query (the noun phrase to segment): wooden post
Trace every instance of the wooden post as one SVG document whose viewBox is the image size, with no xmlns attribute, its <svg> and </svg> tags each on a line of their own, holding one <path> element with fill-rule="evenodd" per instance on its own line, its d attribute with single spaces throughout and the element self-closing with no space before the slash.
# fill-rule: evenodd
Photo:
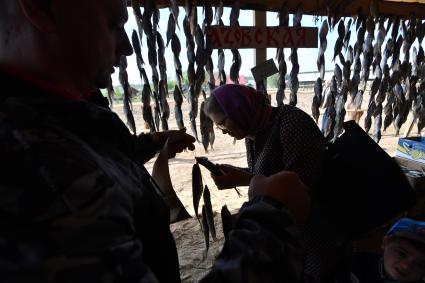
<svg viewBox="0 0 425 283">
<path fill-rule="evenodd" d="M 265 27 L 267 24 L 266 12 L 260 11 L 254 11 L 254 26 L 261 27 Z M 255 57 L 254 64 L 257 65 L 262 63 L 266 61 L 267 59 L 267 49 L 265 48 L 263 49 L 256 49 L 255 52 Z M 265 81 L 265 86 L 267 89 L 267 81 Z"/>
</svg>

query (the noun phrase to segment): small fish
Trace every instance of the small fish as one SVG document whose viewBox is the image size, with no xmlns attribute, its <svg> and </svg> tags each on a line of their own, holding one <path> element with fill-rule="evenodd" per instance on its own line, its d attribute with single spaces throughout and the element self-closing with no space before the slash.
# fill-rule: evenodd
<svg viewBox="0 0 425 283">
<path fill-rule="evenodd" d="M 216 235 L 216 231 L 215 227 L 213 211 L 211 201 L 211 197 L 210 192 L 206 184 L 204 189 L 203 196 L 203 197 L 205 209 L 205 215 L 206 217 L 209 230 L 214 241 L 216 241 L 217 240 Z"/>
<path fill-rule="evenodd" d="M 169 8 L 172 15 L 173 15 L 174 21 L 177 25 L 178 26 L 179 7 L 177 1 L 175 0 L 170 0 L 170 6 Z"/>
<path fill-rule="evenodd" d="M 136 126 L 134 118 L 132 111 L 131 95 L 130 90 L 130 85 L 128 81 L 128 75 L 126 70 L 127 66 L 127 60 L 125 56 L 121 56 L 120 60 L 119 69 L 119 80 L 122 87 L 124 91 L 123 108 L 127 123 L 128 126 L 133 133 L 134 134 L 136 134 Z"/>
<path fill-rule="evenodd" d="M 171 14 L 170 14 L 168 22 L 166 35 L 167 39 L 166 47 L 167 45 L 167 48 L 172 38 L 175 33 L 176 27 L 176 23 L 173 15 Z"/>
<path fill-rule="evenodd" d="M 215 8 L 215 16 L 216 22 L 218 25 L 222 17 L 224 8 L 223 1 L 221 0 L 219 1 L 219 5 Z"/>
<path fill-rule="evenodd" d="M 331 61 L 335 61 L 335 58 L 341 53 L 343 45 L 343 43 L 342 39 L 338 37 L 334 47 L 334 53 L 333 60 Z"/>
<path fill-rule="evenodd" d="M 207 257 L 209 248 L 209 233 L 208 218 L 206 210 L 205 205 L 203 205 L 202 210 L 202 228 L 204 236 L 206 247 L 206 248 L 204 252 L 204 259 Z"/>
<path fill-rule="evenodd" d="M 197 141 L 199 142 L 196 125 L 196 118 L 198 114 L 198 98 L 195 94 L 194 85 L 190 85 L 189 88 L 188 97 L 190 109 L 189 110 L 189 115 L 191 127 L 191 129 Z"/>
<path fill-rule="evenodd" d="M 211 121 L 208 116 L 204 113 L 203 108 L 204 110 L 204 102 L 202 102 L 200 108 L 201 106 L 200 117 L 200 125 L 201 139 L 205 152 L 208 152 L 208 148 L 210 143 L 210 136 L 208 131 L 209 129 L 208 123 Z"/>
<path fill-rule="evenodd" d="M 203 190 L 203 185 L 201 171 L 199 165 L 195 163 L 192 168 L 192 188 L 193 204 L 196 217 L 198 218 L 198 209 L 200 200 L 202 196 Z"/>
<path fill-rule="evenodd" d="M 110 107 L 112 108 L 113 106 L 114 101 L 115 93 L 112 83 L 112 79 L 113 78 L 109 77 L 108 85 L 107 87 L 108 99 Z"/>
<path fill-rule="evenodd" d="M 174 107 L 175 112 L 175 116 L 177 123 L 177 125 L 180 130 L 185 128 L 184 126 L 182 110 L 181 111 L 181 106 L 183 102 L 183 97 L 180 89 L 176 84 L 175 87 L 173 94 L 174 99 L 175 103 L 175 109 Z"/>
<path fill-rule="evenodd" d="M 233 221 L 232 216 L 226 205 L 224 205 L 221 210 L 221 215 L 223 231 L 225 241 L 227 241 L 229 237 L 229 234 L 233 227 Z"/>
<path fill-rule="evenodd" d="M 315 94 L 313 98 L 312 109 L 312 114 L 317 124 L 320 114 L 320 112 L 319 108 L 322 102 L 322 93 L 323 89 L 322 82 L 321 78 L 318 78 L 314 86 L 314 92 Z"/>
<path fill-rule="evenodd" d="M 235 2 L 234 0 L 233 6 L 230 13 L 230 26 L 235 26 L 237 24 L 240 13 L 240 4 L 238 0 L 236 0 Z"/>
</svg>

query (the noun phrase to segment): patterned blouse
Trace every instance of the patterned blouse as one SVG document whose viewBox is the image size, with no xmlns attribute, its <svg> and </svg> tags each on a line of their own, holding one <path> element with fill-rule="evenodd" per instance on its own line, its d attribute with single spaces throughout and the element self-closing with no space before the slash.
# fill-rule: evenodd
<svg viewBox="0 0 425 283">
<path fill-rule="evenodd" d="M 319 181 L 323 167 L 325 143 L 324 137 L 317 126 L 308 114 L 297 108 L 289 105 L 284 105 L 277 108 L 273 108 L 272 117 L 272 121 L 268 126 L 257 133 L 254 140 L 247 138 L 246 142 L 248 166 L 251 173 L 269 176 L 283 170 L 289 170 L 298 173 L 302 181 L 308 186 L 310 190 L 314 190 Z"/>
</svg>

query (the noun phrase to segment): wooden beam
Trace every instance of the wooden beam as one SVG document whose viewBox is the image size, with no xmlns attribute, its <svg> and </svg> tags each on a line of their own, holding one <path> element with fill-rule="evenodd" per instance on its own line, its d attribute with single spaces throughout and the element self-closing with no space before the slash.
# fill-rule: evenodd
<svg viewBox="0 0 425 283">
<path fill-rule="evenodd" d="M 290 13 L 294 13 L 296 10 L 299 3 L 302 3 L 304 14 L 308 15 L 327 16 L 331 10 L 334 13 L 339 7 L 341 16 L 353 16 L 358 13 L 359 7 L 367 15 L 370 11 L 370 0 L 288 0 L 288 6 Z M 394 1 L 375 0 L 378 1 L 379 13 L 385 16 L 399 16 L 403 18 L 410 18 L 413 16 L 421 19 L 425 19 L 425 4 L 419 3 L 393 2 Z M 241 9 L 247 10 L 268 11 L 279 11 L 283 1 L 271 0 L 240 0 Z M 193 0 L 194 5 L 202 6 L 206 3 L 209 3 L 213 6 L 217 6 L 220 0 Z M 169 0 L 155 0 L 159 8 L 164 8 L 169 6 Z M 223 0 L 223 6 L 232 7 L 234 3 L 234 0 Z M 179 5 L 184 6 L 186 2 L 183 0 L 178 0 Z M 141 5 L 147 0 L 138 0 Z M 130 7 L 131 5 L 131 0 L 127 0 Z"/>
</svg>

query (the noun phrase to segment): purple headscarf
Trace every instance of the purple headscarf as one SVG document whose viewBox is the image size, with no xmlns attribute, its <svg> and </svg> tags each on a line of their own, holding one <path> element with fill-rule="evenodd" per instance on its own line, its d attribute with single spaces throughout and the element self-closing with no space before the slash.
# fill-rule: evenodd
<svg viewBox="0 0 425 283">
<path fill-rule="evenodd" d="M 226 84 L 215 89 L 212 93 L 222 108 L 227 117 L 231 119 L 241 130 L 248 134 L 254 134 L 268 123 L 270 120 L 272 108 L 267 102 L 266 98 L 263 94 L 259 93 L 253 88 L 241 85 L 230 84 Z"/>
</svg>

